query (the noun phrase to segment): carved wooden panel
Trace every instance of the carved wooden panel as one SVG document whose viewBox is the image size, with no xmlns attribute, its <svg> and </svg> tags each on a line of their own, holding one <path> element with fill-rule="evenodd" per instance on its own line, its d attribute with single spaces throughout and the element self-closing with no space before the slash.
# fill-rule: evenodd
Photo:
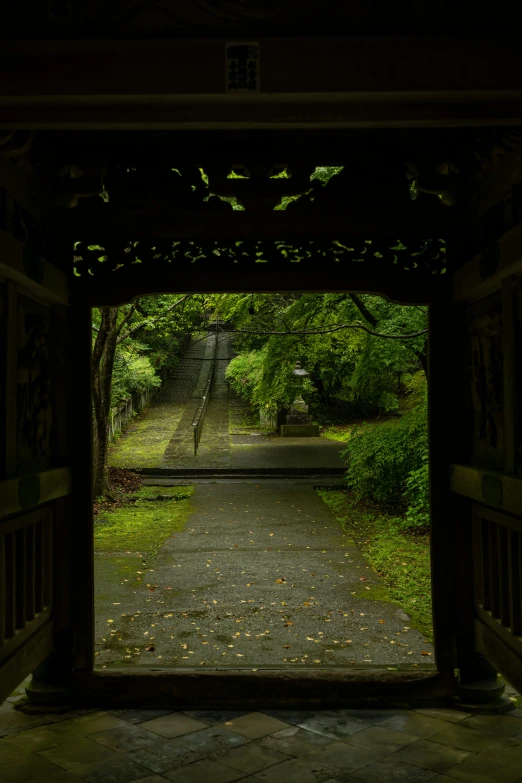
<svg viewBox="0 0 522 783">
<path fill-rule="evenodd" d="M 503 353 L 502 342 L 502 308 L 500 296 L 494 296 L 470 308 L 469 332 L 471 348 L 473 423 L 472 459 L 475 464 L 499 469 L 503 467 L 504 425 Z"/>
<path fill-rule="evenodd" d="M 19 473 L 27 473 L 51 467 L 52 461 L 52 435 L 53 417 L 51 396 L 52 392 L 51 347 L 52 314 L 50 310 L 25 297 L 20 297 L 18 309 L 18 368 L 17 391 L 17 460 Z"/>
</svg>

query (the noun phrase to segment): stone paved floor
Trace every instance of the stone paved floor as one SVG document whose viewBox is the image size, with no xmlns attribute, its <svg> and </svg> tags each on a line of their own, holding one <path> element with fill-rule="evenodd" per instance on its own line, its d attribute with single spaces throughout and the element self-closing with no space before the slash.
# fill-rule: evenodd
<svg viewBox="0 0 522 783">
<path fill-rule="evenodd" d="M 387 781 L 449 783 L 520 783 L 522 779 L 522 709 L 500 716 L 474 716 L 449 709 L 389 710 L 271 711 L 242 712 L 212 711 L 170 712 L 166 710 L 135 709 L 115 710 L 77 710 L 59 714 L 25 715 L 6 701 L 0 708 L 0 780 L 4 783 L 130 783 L 135 780 L 144 783 L 233 783 L 383 783 Z"/>
</svg>

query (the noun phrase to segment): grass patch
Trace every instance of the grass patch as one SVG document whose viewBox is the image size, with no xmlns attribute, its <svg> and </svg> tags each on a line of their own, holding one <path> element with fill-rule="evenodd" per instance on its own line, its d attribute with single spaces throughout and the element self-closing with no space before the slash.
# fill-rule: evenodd
<svg viewBox="0 0 522 783">
<path fill-rule="evenodd" d="M 374 506 L 357 502 L 347 490 L 340 489 L 317 489 L 318 494 L 336 516 L 342 527 L 360 547 L 368 562 L 382 577 L 387 593 L 392 600 L 397 603 L 410 615 L 412 626 L 421 631 L 427 640 L 433 641 L 431 594 L 430 545 L 428 536 L 416 536 L 403 532 L 397 528 L 398 518 L 384 513 Z"/>
<path fill-rule="evenodd" d="M 351 437 L 352 433 L 353 425 L 342 424 L 344 425 L 331 425 L 327 427 L 321 431 L 321 436 L 329 439 L 343 442 L 347 442 Z"/>
<path fill-rule="evenodd" d="M 194 487 L 181 487 L 142 487 L 134 493 L 118 508 L 104 511 L 96 517 L 94 525 L 94 551 L 117 553 L 137 552 L 146 553 L 153 558 L 165 540 L 173 533 L 183 529 L 191 510 L 190 499 Z M 169 498 L 164 500 L 156 500 L 158 495 Z"/>
</svg>

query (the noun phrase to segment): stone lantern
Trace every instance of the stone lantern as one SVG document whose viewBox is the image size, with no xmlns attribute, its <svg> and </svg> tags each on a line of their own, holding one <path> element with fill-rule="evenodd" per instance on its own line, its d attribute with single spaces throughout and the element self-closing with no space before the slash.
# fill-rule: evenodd
<svg viewBox="0 0 522 783">
<path fill-rule="evenodd" d="M 281 437 L 319 437 L 319 425 L 311 423 L 311 418 L 308 413 L 308 406 L 305 402 L 302 396 L 303 382 L 305 378 L 309 376 L 308 372 L 302 368 L 300 363 L 297 361 L 292 372 L 294 383 L 295 397 L 290 409 L 290 413 L 286 417 L 286 424 L 281 425 Z"/>
</svg>

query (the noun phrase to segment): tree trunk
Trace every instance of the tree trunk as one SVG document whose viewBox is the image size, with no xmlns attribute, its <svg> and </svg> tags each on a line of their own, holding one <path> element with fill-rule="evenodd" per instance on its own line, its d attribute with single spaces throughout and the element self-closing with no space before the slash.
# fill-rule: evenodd
<svg viewBox="0 0 522 783">
<path fill-rule="evenodd" d="M 109 421 L 111 409 L 111 399 L 112 377 L 118 334 L 117 326 L 118 307 L 104 307 L 99 309 L 101 314 L 101 325 L 96 337 L 92 358 L 94 431 L 93 486 L 94 497 L 105 495 L 108 489 L 107 452 L 108 448 Z"/>
</svg>

